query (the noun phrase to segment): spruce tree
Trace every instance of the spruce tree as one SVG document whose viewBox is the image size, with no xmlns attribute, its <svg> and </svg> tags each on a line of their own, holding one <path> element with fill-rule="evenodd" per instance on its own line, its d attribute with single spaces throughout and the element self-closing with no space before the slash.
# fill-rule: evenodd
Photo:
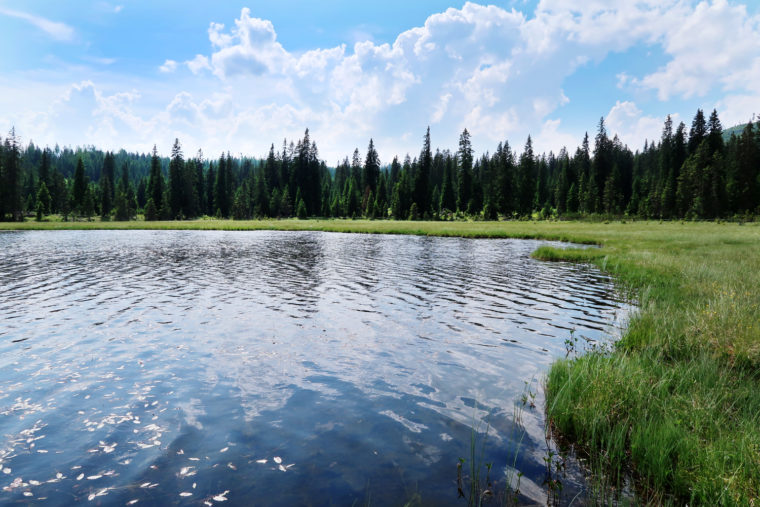
<svg viewBox="0 0 760 507">
<path fill-rule="evenodd" d="M 465 212 L 472 197 L 472 176 L 473 152 L 470 139 L 470 135 L 466 128 L 465 128 L 460 136 L 459 143 L 459 148 L 457 153 L 458 169 L 458 180 L 456 206 L 458 211 Z"/>
<path fill-rule="evenodd" d="M 432 163 L 432 155 L 430 135 L 430 128 L 427 127 L 420 156 L 419 167 L 414 179 L 413 194 L 413 202 L 417 204 L 420 215 L 428 213 L 430 209 L 429 196 L 429 180 Z"/>
<path fill-rule="evenodd" d="M 531 136 L 528 136 L 523 152 L 520 157 L 518 167 L 517 189 L 518 201 L 518 212 L 524 216 L 529 216 L 533 210 L 532 209 L 535 194 L 536 182 L 536 163 Z"/>
<path fill-rule="evenodd" d="M 689 134 L 688 149 L 689 154 L 694 154 L 699 146 L 706 137 L 707 135 L 707 126 L 702 109 L 698 109 L 693 120 Z"/>
<path fill-rule="evenodd" d="M 42 156 L 39 169 L 38 185 L 41 186 L 42 183 L 44 183 L 48 189 L 52 187 L 52 183 L 50 169 L 50 151 L 47 147 L 42 151 Z"/>
<path fill-rule="evenodd" d="M 216 180 L 214 183 L 214 193 L 213 195 L 214 209 L 224 218 L 228 217 L 230 205 L 227 190 L 228 185 L 227 180 L 228 173 L 227 168 L 227 160 L 225 156 L 223 152 L 219 160 L 218 169 L 216 172 Z"/>
<path fill-rule="evenodd" d="M 377 189 L 377 185 L 380 172 L 380 163 L 378 154 L 374 146 L 374 141 L 370 139 L 362 175 L 362 191 L 366 191 L 367 187 L 374 193 Z"/>
<path fill-rule="evenodd" d="M 161 169 L 161 161 L 158 155 L 156 146 L 154 144 L 151 157 L 150 170 L 147 191 L 147 197 L 152 200 L 156 209 L 160 210 L 163 206 L 164 180 Z"/>
<path fill-rule="evenodd" d="M 172 218 L 181 217 L 184 198 L 184 187 L 182 179 L 184 168 L 184 161 L 180 143 L 176 138 L 171 151 L 171 158 L 169 168 L 169 208 L 171 212 Z"/>
<path fill-rule="evenodd" d="M 100 182 L 100 194 L 101 200 L 100 204 L 101 212 L 101 220 L 108 220 L 113 206 L 112 195 L 114 192 L 113 186 L 108 176 L 102 174 Z"/>
<path fill-rule="evenodd" d="M 80 214 L 84 214 L 85 199 L 88 183 L 85 173 L 84 164 L 81 155 L 78 160 L 74 176 L 73 191 L 73 208 Z"/>
<path fill-rule="evenodd" d="M 4 195 L 4 207 L 3 214 L 9 214 L 12 220 L 19 221 L 23 221 L 23 211 L 21 177 L 21 159 L 20 144 L 14 128 L 10 131 L 8 136 L 5 140 L 3 152 L 4 156 L 3 164 L 2 183 L 3 188 L 0 190 Z"/>
<path fill-rule="evenodd" d="M 111 187 L 110 189 L 111 193 L 109 196 L 110 201 L 112 201 L 115 195 L 115 190 L 113 187 L 113 183 L 115 180 L 115 158 L 112 152 L 106 152 L 104 159 L 100 177 L 101 183 L 105 177 L 111 182 Z"/>
<path fill-rule="evenodd" d="M 37 193 L 36 199 L 38 215 L 46 215 L 50 214 L 51 204 L 51 197 L 46 184 L 43 180 L 39 185 L 39 189 Z"/>
<path fill-rule="evenodd" d="M 450 168 L 449 164 L 445 164 L 444 167 L 442 187 L 440 194 L 440 202 L 436 204 L 441 212 L 454 212 L 456 209 L 456 197 L 454 191 Z"/>
<path fill-rule="evenodd" d="M 722 155 L 725 147 L 723 139 L 723 132 L 722 125 L 719 119 L 717 111 L 714 109 L 710 115 L 708 127 L 709 129 L 708 138 L 708 142 L 710 146 L 710 151 L 713 153 L 718 152 Z"/>
</svg>

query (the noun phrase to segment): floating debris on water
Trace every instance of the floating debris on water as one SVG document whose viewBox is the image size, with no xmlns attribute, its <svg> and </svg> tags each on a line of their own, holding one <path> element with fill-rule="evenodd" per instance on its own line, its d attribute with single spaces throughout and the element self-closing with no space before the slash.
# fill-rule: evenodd
<svg viewBox="0 0 760 507">
<path fill-rule="evenodd" d="M 227 490 L 222 493 L 215 496 L 212 499 L 217 502 L 223 502 L 228 500 L 225 496 L 231 491 Z"/>
</svg>

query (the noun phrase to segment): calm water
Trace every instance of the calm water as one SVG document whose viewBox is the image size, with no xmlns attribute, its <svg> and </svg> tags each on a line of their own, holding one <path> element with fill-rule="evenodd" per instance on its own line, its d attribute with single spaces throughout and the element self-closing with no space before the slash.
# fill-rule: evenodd
<svg viewBox="0 0 760 507">
<path fill-rule="evenodd" d="M 456 462 L 469 455 L 471 427 L 489 428 L 482 462 L 493 462 L 492 476 L 501 483 L 515 458 L 516 439 L 524 432 L 517 460 L 524 502 L 545 502 L 544 434 L 539 379 L 554 358 L 564 356 L 570 331 L 592 340 L 604 340 L 624 319 L 625 308 L 609 279 L 592 268 L 531 260 L 528 254 L 543 242 L 277 232 L 3 232 L 0 244 L 0 504 L 17 503 L 139 505 L 192 504 L 255 505 L 399 504 L 416 497 L 425 504 L 467 505 L 457 498 Z M 539 408 L 526 408 L 517 426 L 513 418 L 527 382 L 538 395 Z M 576 477 L 565 478 L 566 496 L 579 491 Z"/>
</svg>

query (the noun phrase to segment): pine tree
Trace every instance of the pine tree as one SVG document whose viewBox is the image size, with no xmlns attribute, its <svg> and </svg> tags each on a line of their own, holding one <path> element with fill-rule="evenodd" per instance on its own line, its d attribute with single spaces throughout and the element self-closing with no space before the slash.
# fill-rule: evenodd
<svg viewBox="0 0 760 507">
<path fill-rule="evenodd" d="M 306 219 L 307 217 L 307 212 L 305 202 L 302 198 L 298 201 L 297 211 L 296 214 L 297 214 L 297 218 L 302 219 Z"/>
<path fill-rule="evenodd" d="M 2 189 L 0 189 L 4 197 L 4 204 L 3 215 L 10 214 L 12 220 L 19 221 L 23 221 L 23 211 L 21 177 L 21 158 L 19 140 L 13 127 L 5 141 L 3 152 L 4 156 L 2 177 Z"/>
<path fill-rule="evenodd" d="M 706 137 L 707 135 L 707 127 L 704 115 L 702 109 L 698 109 L 691 126 L 688 143 L 688 150 L 689 154 L 694 154 L 697 150 L 699 146 Z"/>
<path fill-rule="evenodd" d="M 430 134 L 429 126 L 424 137 L 423 147 L 420 156 L 419 167 L 414 179 L 413 194 L 413 202 L 417 204 L 419 212 L 422 214 L 428 213 L 430 209 L 429 196 L 429 180 L 432 163 L 432 156 Z"/>
<path fill-rule="evenodd" d="M 52 187 L 52 183 L 50 171 L 50 150 L 47 148 L 45 148 L 42 153 L 41 163 L 40 164 L 38 178 L 40 187 L 43 182 L 48 189 Z"/>
<path fill-rule="evenodd" d="M 154 221 L 159 219 L 159 212 L 154 203 L 152 198 L 149 198 L 145 206 L 144 212 L 145 220 L 148 221 Z"/>
<path fill-rule="evenodd" d="M 100 179 L 101 183 L 105 177 L 111 182 L 111 195 L 108 196 L 111 202 L 115 195 L 115 190 L 113 187 L 113 183 L 115 180 L 115 158 L 112 152 L 106 152 L 103 162 Z"/>
<path fill-rule="evenodd" d="M 458 181 L 456 205 L 458 211 L 462 212 L 466 211 L 472 197 L 472 176 L 473 152 L 470 139 L 470 135 L 466 128 L 465 128 L 460 136 L 459 143 L 459 148 L 457 153 L 458 167 Z"/>
<path fill-rule="evenodd" d="M 149 181 L 148 180 L 147 197 L 152 200 L 156 209 L 159 210 L 163 207 L 164 181 L 161 169 L 161 161 L 158 155 L 156 146 L 154 145 L 151 157 Z"/>
<path fill-rule="evenodd" d="M 253 215 L 256 217 L 265 217 L 270 216 L 270 195 L 268 190 L 266 169 L 259 171 L 255 179 L 253 195 Z"/>
<path fill-rule="evenodd" d="M 182 216 L 182 210 L 184 199 L 184 191 L 182 177 L 184 170 L 184 161 L 180 143 L 178 139 L 175 140 L 171 153 L 171 158 L 169 166 L 169 208 L 174 219 Z"/>
<path fill-rule="evenodd" d="M 228 185 L 227 180 L 228 173 L 227 168 L 228 161 L 225 156 L 223 152 L 219 160 L 218 169 L 216 172 L 216 180 L 214 183 L 214 191 L 213 195 L 214 209 L 218 211 L 221 215 L 221 217 L 225 218 L 229 216 L 229 211 L 230 205 L 227 190 Z"/>
<path fill-rule="evenodd" d="M 440 202 L 437 204 L 439 209 L 442 213 L 447 211 L 452 212 L 456 210 L 456 199 L 453 186 L 450 167 L 448 163 L 444 167 L 442 187 L 440 194 Z"/>
<path fill-rule="evenodd" d="M 243 185 L 236 190 L 231 210 L 232 218 L 235 220 L 241 220 L 249 218 L 248 208 L 247 204 L 246 193 Z"/>
<path fill-rule="evenodd" d="M 709 120 L 709 132 L 707 137 L 711 152 L 713 153 L 718 152 L 723 155 L 725 147 L 723 139 L 723 132 L 722 125 L 719 119 L 717 111 L 714 109 L 711 114 Z"/>
<path fill-rule="evenodd" d="M 532 138 L 528 136 L 523 152 L 520 157 L 518 168 L 517 189 L 518 211 L 521 215 L 526 216 L 531 214 L 536 185 L 536 162 L 533 150 Z"/>
<path fill-rule="evenodd" d="M 377 185 L 380 172 L 380 163 L 378 154 L 374 146 L 374 141 L 370 139 L 362 175 L 362 191 L 364 191 L 368 188 L 374 193 L 377 189 Z"/>
<path fill-rule="evenodd" d="M 74 176 L 73 193 L 73 206 L 76 211 L 81 214 L 84 214 L 85 199 L 88 183 L 85 173 L 84 164 L 81 155 L 78 160 Z"/>
<path fill-rule="evenodd" d="M 101 220 L 108 220 L 113 206 L 112 197 L 111 197 L 114 191 L 112 183 L 108 176 L 102 175 L 100 180 L 101 212 Z"/>
<path fill-rule="evenodd" d="M 39 185 L 39 189 L 37 193 L 36 199 L 38 215 L 46 215 L 50 214 L 51 204 L 51 197 L 46 184 L 43 180 Z"/>
</svg>

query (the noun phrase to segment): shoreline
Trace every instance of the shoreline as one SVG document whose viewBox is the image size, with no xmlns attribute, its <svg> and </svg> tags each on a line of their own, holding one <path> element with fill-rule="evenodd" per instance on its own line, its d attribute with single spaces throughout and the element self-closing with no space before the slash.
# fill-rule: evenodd
<svg viewBox="0 0 760 507">
<path fill-rule="evenodd" d="M 620 341 L 610 351 L 592 352 L 576 358 L 555 361 L 547 374 L 546 410 L 550 421 L 568 440 L 590 450 L 592 475 L 597 476 L 603 471 L 605 484 L 621 485 L 630 470 L 637 476 L 642 496 L 658 503 L 745 504 L 760 495 L 760 350 L 760 226 L 709 222 L 439 222 L 416 222 L 353 220 L 271 220 L 261 221 L 197 220 L 182 222 L 44 222 L 0 223 L 0 231 L 23 230 L 268 230 L 427 235 L 449 237 L 538 239 L 600 245 L 599 249 L 541 247 L 531 254 L 539 260 L 592 263 L 614 276 L 620 285 L 638 295 L 639 311 L 632 316 Z"/>
</svg>

